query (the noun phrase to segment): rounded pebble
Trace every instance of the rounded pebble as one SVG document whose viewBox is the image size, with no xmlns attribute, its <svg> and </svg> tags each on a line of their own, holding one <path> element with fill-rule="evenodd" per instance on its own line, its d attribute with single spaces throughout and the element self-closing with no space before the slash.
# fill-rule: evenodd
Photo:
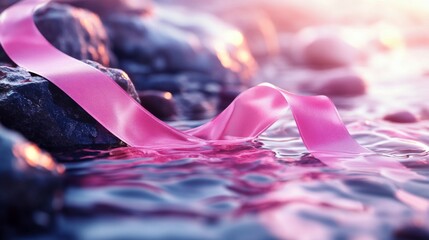
<svg viewBox="0 0 429 240">
<path fill-rule="evenodd" d="M 339 69 L 341 70 L 336 70 L 318 71 L 312 74 L 313 76 L 303 84 L 301 86 L 301 90 L 307 92 L 335 97 L 351 97 L 363 95 L 367 92 L 367 86 L 365 80 L 362 75 L 354 71 L 347 69 Z"/>
<path fill-rule="evenodd" d="M 353 65 L 358 59 L 358 51 L 339 36 L 336 34 L 319 30 L 311 30 L 304 30 L 295 36 L 291 44 L 290 55 L 291 60 L 296 63 L 305 65 L 309 67 L 320 69 L 328 69 Z"/>
<path fill-rule="evenodd" d="M 386 115 L 383 119 L 386 121 L 397 123 L 415 123 L 419 121 L 417 117 L 415 115 L 408 111 L 404 110 L 405 111 L 401 111 L 393 113 Z"/>
<path fill-rule="evenodd" d="M 172 95 L 170 92 L 154 91 L 141 91 L 138 93 L 141 101 L 141 105 L 157 117 L 161 119 L 170 119 L 177 115 L 177 107 Z"/>
</svg>

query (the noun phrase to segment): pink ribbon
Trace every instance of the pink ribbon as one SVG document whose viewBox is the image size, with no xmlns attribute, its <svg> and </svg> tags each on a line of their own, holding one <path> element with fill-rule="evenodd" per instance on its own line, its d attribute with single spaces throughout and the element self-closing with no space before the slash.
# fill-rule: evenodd
<svg viewBox="0 0 429 240">
<path fill-rule="evenodd" d="M 18 65 L 32 72 L 44 77 L 61 89 L 109 131 L 130 146 L 146 148 L 183 148 L 206 144 L 211 142 L 222 143 L 228 143 L 253 139 L 258 136 L 279 119 L 284 110 L 290 109 L 294 117 L 303 141 L 309 152 L 329 165 L 351 169 L 370 169 L 374 171 L 402 177 L 407 178 L 418 178 L 417 174 L 411 172 L 393 159 L 379 156 L 367 157 L 374 153 L 361 146 L 351 137 L 341 119 L 333 103 L 326 96 L 301 96 L 293 94 L 266 83 L 252 88 L 239 95 L 229 107 L 214 119 L 206 124 L 197 128 L 182 132 L 167 125 L 152 115 L 133 99 L 109 77 L 100 71 L 59 51 L 44 38 L 37 28 L 33 19 L 34 12 L 51 0 L 24 0 L 4 11 L 0 20 L 0 42 L 8 56 Z M 337 160 L 344 156 L 349 156 L 355 159 L 348 162 Z M 105 96 L 109 96 L 110 101 L 106 101 Z"/>
</svg>

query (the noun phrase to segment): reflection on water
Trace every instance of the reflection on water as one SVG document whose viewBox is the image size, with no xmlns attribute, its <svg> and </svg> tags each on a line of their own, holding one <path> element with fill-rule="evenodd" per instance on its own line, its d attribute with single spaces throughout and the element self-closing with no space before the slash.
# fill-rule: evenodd
<svg viewBox="0 0 429 240">
<path fill-rule="evenodd" d="M 122 148 L 102 151 L 84 150 L 77 152 L 56 154 L 56 158 L 66 166 L 66 178 L 65 201 L 57 232 L 53 235 L 73 239 L 280 239 L 348 239 L 359 240 L 382 239 L 429 239 L 429 122 L 425 112 L 429 110 L 426 91 L 428 83 L 421 63 L 427 54 L 419 55 L 409 49 L 409 56 L 396 60 L 385 54 L 375 61 L 369 61 L 365 68 L 371 75 L 368 93 L 364 96 L 348 98 L 333 98 L 355 139 L 364 146 L 380 154 L 391 157 L 425 178 L 418 180 L 400 181 L 394 171 L 381 174 L 374 170 L 379 166 L 375 163 L 366 166 L 357 159 L 338 159 L 336 166 L 316 159 L 307 153 L 291 116 L 286 116 L 256 141 L 224 146 L 208 146 L 196 149 L 157 151 L 145 149 Z M 391 109 L 408 109 L 422 120 L 412 124 L 396 124 L 380 120 Z M 288 80 L 291 71 L 300 71 L 289 68 L 285 72 L 281 69 L 274 74 L 289 90 L 294 88 Z M 190 121 L 172 123 L 178 129 L 187 129 L 203 123 Z M 404 59 L 408 61 L 406 67 L 399 67 Z M 346 169 L 337 166 L 353 166 Z"/>
<path fill-rule="evenodd" d="M 370 27 L 340 28 L 341 39 L 366 54 L 372 53 L 363 60 L 355 60 L 354 51 L 333 52 L 333 62 L 339 60 L 346 68 L 354 61 L 353 69 L 367 77 L 368 92 L 360 97 L 333 99 L 357 141 L 378 153 L 392 157 L 425 178 L 419 180 L 395 181 L 395 171 L 380 173 L 374 170 L 378 165 L 366 166 L 358 159 L 339 158 L 334 166 L 308 155 L 290 115 L 278 123 L 256 141 L 224 146 L 210 146 L 194 149 L 159 151 L 144 149 L 124 148 L 105 150 L 86 150 L 58 153 L 54 155 L 66 168 L 66 183 L 63 207 L 56 232 L 47 237 L 66 239 L 234 239 L 306 239 L 310 240 L 337 239 L 367 240 L 376 239 L 429 239 L 429 110 L 427 92 L 428 76 L 424 74 L 428 53 L 417 49 L 404 50 L 406 43 L 425 39 L 426 34 L 416 34 L 420 28 L 409 30 L 408 37 L 400 24 L 398 29 L 387 24 L 375 24 L 371 22 Z M 360 11 L 348 8 L 343 12 L 318 0 L 316 7 L 303 1 L 290 1 L 291 10 L 312 7 L 311 11 L 285 11 L 273 4 L 279 2 L 274 0 L 264 8 L 273 22 L 255 24 L 263 30 L 276 26 L 282 40 L 267 49 L 277 49 L 284 45 L 290 46 L 296 36 L 290 33 L 324 19 L 323 24 L 331 23 L 332 19 L 319 16 L 325 12 L 328 17 L 335 11 L 341 21 L 352 23 L 358 20 L 365 22 L 382 17 L 395 17 L 377 8 L 363 19 L 354 18 Z M 297 86 L 306 80 L 313 86 L 320 75 L 327 74 L 328 70 L 317 70 L 294 65 L 283 56 L 281 60 L 276 58 L 263 61 L 257 80 L 270 81 L 291 91 L 304 91 Z M 249 53 L 238 48 L 233 56 L 229 54 L 224 42 L 213 45 L 224 67 L 236 68 L 235 58 L 248 63 L 251 59 Z M 389 123 L 379 120 L 392 109 L 409 110 L 424 121 L 413 124 L 399 124 Z M 218 5 L 212 11 L 238 25 L 239 20 L 236 8 L 224 9 Z M 244 36 L 237 32 L 229 32 L 223 41 L 239 46 L 252 34 Z M 201 122 L 178 122 L 173 125 L 182 129 L 193 127 Z M 31 160 L 35 150 L 30 148 L 23 152 Z M 341 43 L 328 41 L 327 45 L 343 49 Z M 319 30 L 310 28 L 310 33 L 320 38 Z M 396 21 L 410 25 L 407 16 Z M 328 54 L 318 54 L 314 54 L 326 62 Z M 45 159 L 42 165 L 49 169 L 51 163 Z M 346 169 L 337 167 L 346 164 L 355 166 Z M 182 0 L 181 2 L 206 3 L 202 1 Z M 396 1 L 394 8 L 401 5 L 404 1 Z M 322 44 L 319 49 L 331 51 Z M 263 32 L 264 36 L 279 37 Z M 352 17 L 347 14 L 356 12 Z M 331 0 L 336 3 L 344 1 Z"/>
<path fill-rule="evenodd" d="M 173 150 L 160 152 L 127 148 L 99 151 L 86 150 L 72 153 L 63 153 L 56 155 L 67 168 L 67 185 L 65 193 L 65 204 L 57 234 L 75 239 L 301 239 L 425 239 L 429 237 L 428 227 L 429 195 L 427 189 L 428 180 L 397 182 L 375 173 L 332 168 L 307 154 L 291 118 L 287 117 L 257 141 L 225 146 L 209 146 L 197 149 Z M 378 152 L 393 156 L 414 171 L 429 178 L 428 131 L 417 134 L 411 127 L 391 128 L 385 123 L 364 123 L 355 122 L 350 125 L 357 140 L 366 146 Z M 429 123 L 424 123 L 421 127 L 428 129 Z"/>
</svg>

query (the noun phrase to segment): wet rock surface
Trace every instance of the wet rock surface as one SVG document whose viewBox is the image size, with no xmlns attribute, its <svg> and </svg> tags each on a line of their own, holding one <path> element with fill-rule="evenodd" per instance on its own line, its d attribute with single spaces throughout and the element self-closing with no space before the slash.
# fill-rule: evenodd
<svg viewBox="0 0 429 240">
<path fill-rule="evenodd" d="M 96 146 L 97 145 L 117 145 L 121 142 L 98 123 L 84 111 L 72 100 L 59 89 L 42 77 L 36 76 L 19 67 L 15 68 L 2 66 L 0 69 L 0 123 L 21 133 L 30 140 L 42 146 L 51 148 Z M 138 97 L 133 85 L 125 73 L 119 70 L 105 68 L 95 62 L 87 61 L 85 62 L 108 74 L 112 78 L 125 90 L 138 101 Z"/>
<path fill-rule="evenodd" d="M 98 16 L 91 12 L 86 10 L 73 7 L 65 4 L 55 3 L 51 3 L 37 11 L 34 18 L 37 26 L 46 39 L 57 48 L 68 55 L 80 60 L 92 60 L 100 63 L 105 66 L 115 65 L 115 56 L 111 53 L 106 32 Z M 10 62 L 4 53 L 3 49 L 0 49 L 0 62 Z M 8 1 L 2 5 L 6 6 Z"/>
<path fill-rule="evenodd" d="M 16 233 L 27 234 L 50 230 L 55 224 L 55 216 L 59 206 L 59 196 L 61 184 L 60 175 L 63 170 L 62 166 L 54 163 L 51 157 L 32 144 L 28 142 L 18 134 L 5 129 L 0 125 L 0 200 L 0 238 L 4 239 L 8 239 Z"/>
<path fill-rule="evenodd" d="M 143 91 L 139 92 L 139 97 L 141 101 L 142 106 L 157 117 L 161 119 L 174 120 L 175 116 L 177 116 L 178 110 L 176 101 L 172 98 L 172 94 L 169 92 L 155 91 L 151 90 L 149 91 Z"/>
</svg>

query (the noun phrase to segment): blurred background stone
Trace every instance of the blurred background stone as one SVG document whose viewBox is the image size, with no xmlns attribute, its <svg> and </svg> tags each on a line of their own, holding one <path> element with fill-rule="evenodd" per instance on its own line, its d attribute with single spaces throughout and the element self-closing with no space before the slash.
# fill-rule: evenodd
<svg viewBox="0 0 429 240">
<path fill-rule="evenodd" d="M 0 238 L 5 239 L 11 239 L 16 233 L 23 234 L 31 234 L 49 231 L 56 225 L 56 213 L 61 206 L 60 187 L 61 189 L 61 180 L 60 176 L 64 170 L 62 166 L 55 163 L 49 155 L 43 152 L 35 145 L 26 141 L 23 137 L 0 126 L 0 190 Z"/>
<path fill-rule="evenodd" d="M 301 91 L 314 94 L 321 95 L 326 95 L 332 97 L 351 97 L 364 95 L 367 91 L 367 88 L 365 80 L 363 76 L 355 71 L 346 68 L 344 69 L 339 69 L 319 71 L 315 71 L 312 76 L 308 80 L 304 81 L 300 84 Z"/>
<path fill-rule="evenodd" d="M 182 104 L 188 95 L 198 95 L 203 97 L 204 106 L 197 111 L 204 111 L 195 115 L 193 111 L 177 111 L 177 119 L 189 119 L 213 117 L 218 110 L 222 110 L 220 103 L 221 93 L 226 89 L 234 88 L 238 90 L 242 90 L 250 86 L 250 81 L 256 69 L 256 64 L 246 45 L 243 35 L 236 29 L 224 23 L 209 15 L 192 12 L 184 8 L 163 6 L 155 6 L 152 14 L 135 14 L 116 12 L 103 16 L 103 22 L 108 30 L 115 53 L 123 70 L 127 72 L 134 83 L 138 91 L 157 90 L 170 92 L 178 105 Z"/>
<path fill-rule="evenodd" d="M 75 8 L 65 4 L 51 3 L 37 11 L 35 15 L 35 22 L 41 32 L 47 39 L 51 43 L 57 48 L 70 56 L 80 60 L 91 60 L 99 63 L 105 66 L 109 66 L 114 65 L 115 60 L 110 50 L 109 42 L 107 34 L 98 16 L 93 13 L 83 9 Z"/>
<path fill-rule="evenodd" d="M 351 66 L 357 62 L 359 57 L 358 50 L 353 47 L 349 44 L 333 29 L 332 30 L 326 29 L 304 29 L 295 35 L 289 45 L 288 48 L 289 55 L 288 56 L 293 63 L 299 64 L 318 69 L 328 69 Z"/>
<path fill-rule="evenodd" d="M 386 115 L 383 119 L 383 120 L 396 123 L 415 123 L 419 121 L 419 120 L 415 115 L 408 111 L 404 110 L 402 111 L 394 112 Z"/>
<path fill-rule="evenodd" d="M 109 42 L 107 34 L 98 16 L 91 12 L 86 10 L 73 7 L 66 4 L 55 3 L 51 3 L 37 11 L 34 18 L 37 26 L 46 39 L 58 49 L 70 56 L 80 60 L 93 60 L 107 66 L 115 65 L 115 58 L 110 50 Z M 0 48 L 0 62 L 11 63 L 4 53 L 3 49 Z M 0 0 L 0 6 L 6 6 L 9 1 Z"/>
</svg>

